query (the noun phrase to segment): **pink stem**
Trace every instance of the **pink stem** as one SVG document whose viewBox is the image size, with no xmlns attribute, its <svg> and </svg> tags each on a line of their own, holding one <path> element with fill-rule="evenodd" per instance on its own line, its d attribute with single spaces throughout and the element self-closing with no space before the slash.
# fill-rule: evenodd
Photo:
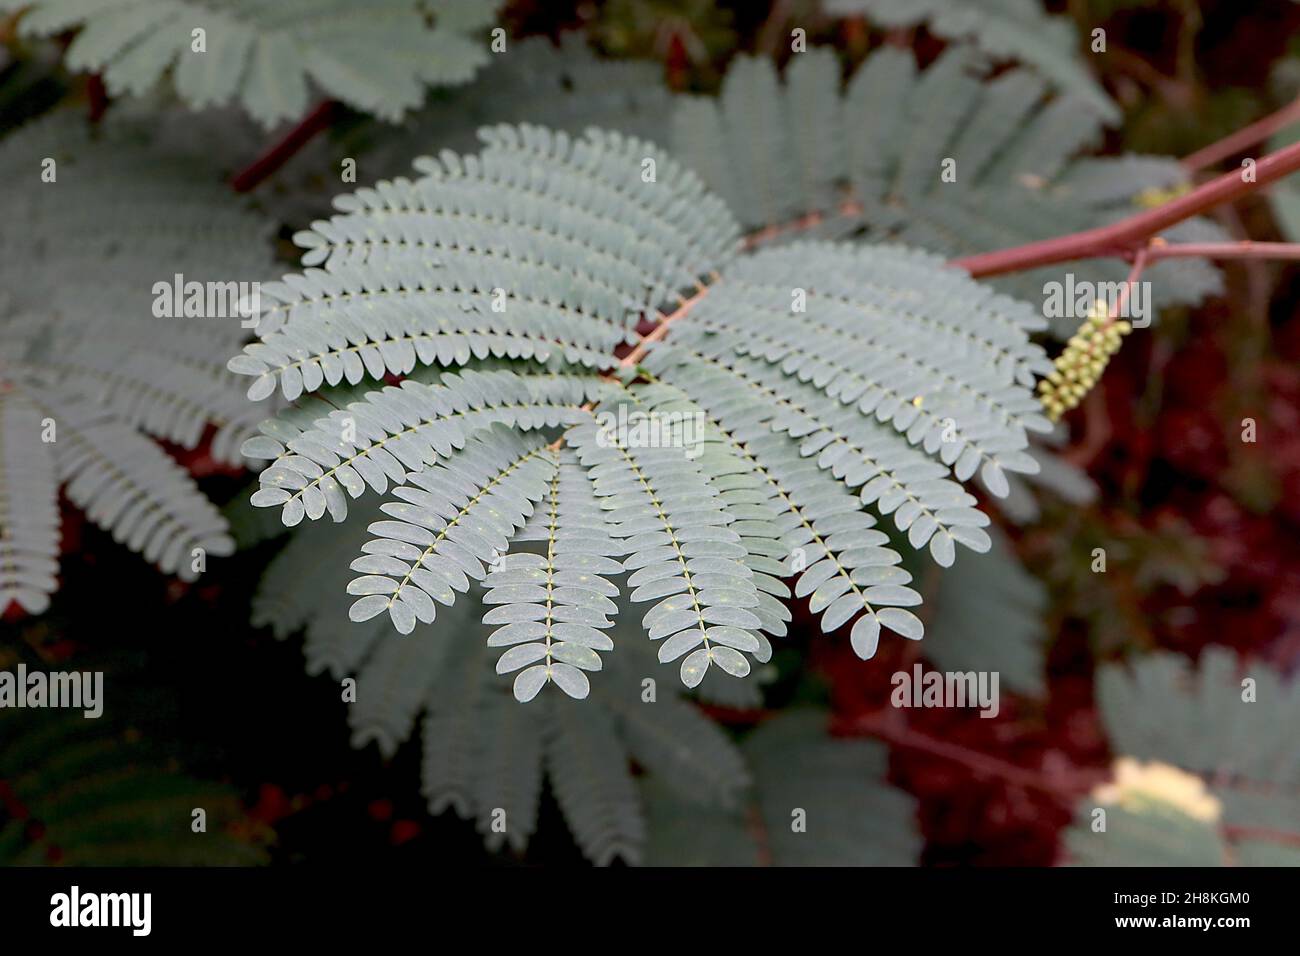
<svg viewBox="0 0 1300 956">
<path fill-rule="evenodd" d="M 1300 98 L 1273 113 L 1186 157 L 1180 163 L 1187 172 L 1195 172 L 1216 165 L 1225 159 L 1269 138 L 1272 134 L 1290 124 L 1300 120 Z"/>
<path fill-rule="evenodd" d="M 1145 248 L 1149 261 L 1177 258 L 1294 260 L 1300 259 L 1300 243 L 1264 242 L 1249 240 L 1240 240 L 1233 242 L 1207 243 L 1153 243 Z"/>
<path fill-rule="evenodd" d="M 318 133 L 330 125 L 336 103 L 331 100 L 325 100 L 278 142 L 232 179 L 231 184 L 235 191 L 243 193 L 250 191 L 280 168 Z"/>
<path fill-rule="evenodd" d="M 998 275 L 1079 259 L 1131 254 L 1136 246 L 1150 239 L 1162 230 L 1217 206 L 1257 190 L 1300 169 L 1300 142 L 1263 157 L 1256 163 L 1254 181 L 1245 181 L 1240 170 L 1226 173 L 1165 204 L 1105 226 L 1055 238 L 953 260 L 953 264 L 962 267 L 975 277 Z"/>
</svg>

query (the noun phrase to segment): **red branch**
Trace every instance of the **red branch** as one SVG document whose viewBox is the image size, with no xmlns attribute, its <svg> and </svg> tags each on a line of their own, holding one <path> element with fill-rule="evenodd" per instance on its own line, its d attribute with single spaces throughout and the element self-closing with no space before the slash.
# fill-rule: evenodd
<svg viewBox="0 0 1300 956">
<path fill-rule="evenodd" d="M 1140 278 L 1146 266 L 1153 257 L 1155 249 L 1164 248 L 1164 244 L 1153 243 L 1143 247 L 1136 254 L 1129 274 L 1116 302 L 1110 311 L 1106 325 L 1108 327 L 1116 322 L 1119 315 L 1124 309 L 1132 290 Z"/>
<path fill-rule="evenodd" d="M 1180 163 L 1187 172 L 1195 172 L 1214 165 L 1268 138 L 1277 131 L 1294 122 L 1300 121 L 1300 98 L 1281 109 L 1246 127 L 1185 157 Z"/>
<path fill-rule="evenodd" d="M 1175 258 L 1290 260 L 1300 259 L 1300 243 L 1264 242 L 1249 240 L 1239 240 L 1234 242 L 1206 243 L 1154 243 L 1144 248 L 1150 261 Z"/>
<path fill-rule="evenodd" d="M 1246 181 L 1241 170 L 1228 172 L 1167 203 L 1109 225 L 1015 247 L 953 260 L 953 264 L 962 267 L 975 277 L 997 275 L 1080 259 L 1132 255 L 1137 247 L 1168 227 L 1266 186 L 1300 169 L 1300 142 L 1263 157 L 1256 163 L 1254 181 Z"/>
<path fill-rule="evenodd" d="M 318 133 L 330 125 L 337 104 L 331 99 L 321 103 L 278 142 L 232 179 L 231 186 L 238 192 L 248 192 L 277 171 Z"/>
</svg>

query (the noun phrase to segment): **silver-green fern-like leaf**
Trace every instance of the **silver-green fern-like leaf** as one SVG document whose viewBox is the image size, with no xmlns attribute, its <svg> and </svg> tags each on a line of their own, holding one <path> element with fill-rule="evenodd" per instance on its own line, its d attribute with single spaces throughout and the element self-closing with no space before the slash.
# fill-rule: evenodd
<svg viewBox="0 0 1300 956">
<path fill-rule="evenodd" d="M 490 647 L 508 647 L 497 662 L 497 673 L 508 673 L 524 668 L 515 679 L 514 694 L 521 701 L 530 700 L 550 680 L 571 697 L 586 698 L 591 687 L 583 671 L 598 671 L 603 667 L 598 652 L 611 650 L 614 642 L 602 631 L 612 626 L 618 587 L 607 578 L 624 570 L 611 556 L 622 554 L 586 474 L 571 453 L 564 454 L 535 515 L 540 518 L 536 538 L 544 544 L 545 554 L 509 552 L 498 559 L 485 579 L 485 605 L 498 605 L 483 620 L 498 625 L 487 642 Z M 515 541 L 528 541 L 530 536 L 519 534 Z"/>
<path fill-rule="evenodd" d="M 962 484 L 975 476 L 994 497 L 1009 493 L 1011 475 L 1037 472 L 1028 437 L 1049 430 L 1030 389 L 1051 364 L 1028 336 L 1045 326 L 1032 310 L 915 249 L 809 243 L 746 252 L 737 222 L 695 175 L 645 141 L 593 130 L 583 137 L 528 126 L 487 128 L 481 154 L 417 161 L 422 177 L 383 182 L 336 202 L 342 213 L 298 235 L 308 269 L 275 285 L 251 344 L 229 366 L 251 379 L 254 400 L 278 391 L 293 404 L 242 447 L 246 456 L 270 459 L 252 503 L 281 509 L 283 522 L 347 517 L 349 499 L 388 494 L 350 583 L 352 619 L 367 629 L 384 614 L 403 635 L 465 600 L 473 582 L 484 582 L 500 673 L 515 673 L 515 697 L 531 701 L 550 682 L 572 698 L 594 694 L 607 659 L 620 653 L 604 633 L 629 604 L 645 604 L 641 625 L 687 687 L 699 686 L 710 671 L 743 678 L 769 657 L 789 618 L 787 577 L 831 631 L 853 622 L 852 646 L 868 659 L 883 627 L 919 639 L 918 595 L 877 520 L 885 516 L 913 548 L 949 567 L 960 547 L 986 552 L 989 520 Z M 644 340 L 635 329 L 646 318 L 669 325 Z M 403 376 L 402 383 L 365 391 L 365 382 Z"/>
<path fill-rule="evenodd" d="M 1025 453 L 1029 431 L 1046 433 L 1051 427 L 1025 386 L 1050 369 L 1045 354 L 1026 337 L 1045 325 L 1028 307 L 969 284 L 956 272 L 943 270 L 941 260 L 911 250 L 875 248 L 866 253 L 825 245 L 798 245 L 759 253 L 739 262 L 715 295 L 702 302 L 685 333 L 664 347 L 682 363 L 675 366 L 646 362 L 657 373 L 679 378 L 699 374 L 700 367 L 726 369 L 725 381 L 741 383 L 774 414 L 773 427 L 801 440 L 804 455 L 813 451 L 852 488 L 862 485 L 863 504 L 879 500 L 884 513 L 896 512 L 899 530 L 913 529 L 913 546 L 927 544 L 940 564 L 951 564 L 952 528 L 987 523 L 973 514 L 938 514 L 974 503 L 957 485 L 942 480 L 949 466 L 960 481 L 978 472 L 993 494 L 1006 495 L 1005 472 L 1036 473 L 1038 464 Z M 930 286 L 923 298 L 909 287 L 924 274 Z M 982 550 L 982 534 L 973 531 L 972 546 Z M 896 319 L 898 308 L 907 312 L 907 322 Z"/>
<path fill-rule="evenodd" d="M 219 298 L 201 294 L 177 314 L 174 288 L 219 288 L 227 305 L 237 304 L 228 291 L 262 277 L 270 261 L 267 225 L 228 195 L 216 179 L 205 183 L 203 162 L 154 150 L 142 130 L 125 124 L 97 132 L 64 113 L 25 127 L 0 143 L 0 199 L 8 226 L 0 239 L 0 551 L 0 609 L 15 601 L 32 614 L 44 610 L 57 582 L 57 496 L 60 489 L 97 524 L 166 571 L 192 581 L 207 558 L 234 550 L 224 519 L 173 459 L 146 436 L 194 449 L 213 425 L 212 457 L 232 465 L 241 462 L 238 448 L 257 418 L 222 358 L 248 335 L 236 310 L 216 315 L 208 307 Z"/>
<path fill-rule="evenodd" d="M 753 632 L 762 622 L 752 610 L 759 602 L 751 571 L 740 562 L 747 554 L 740 535 L 726 526 L 736 520 L 717 499 L 719 493 L 690 452 L 683 453 L 687 423 L 677 418 L 668 418 L 657 443 L 611 440 L 606 428 L 593 424 L 575 428 L 566 433 L 588 475 L 626 555 L 623 563 L 632 602 L 656 602 L 641 620 L 651 640 L 660 640 L 659 659 L 664 662 L 680 660 L 681 680 L 690 688 L 698 685 L 712 663 L 738 678 L 751 671 L 746 652 L 767 660 L 771 651 Z M 600 415 L 626 414 L 629 405 L 608 403 L 599 409 Z"/>
<path fill-rule="evenodd" d="M 1016 61 L 1032 67 L 1061 89 L 1070 91 L 1110 124 L 1121 118 L 1118 109 L 1086 68 L 1074 26 L 1069 17 L 1046 15 L 1039 0 L 827 0 L 825 11 L 834 16 L 867 16 L 873 24 L 883 28 L 910 28 L 924 23 L 936 36 L 946 39 L 970 39 L 994 59 Z"/>
<path fill-rule="evenodd" d="M 198 576 L 191 564 L 195 548 L 214 556 L 229 555 L 233 550 L 226 523 L 215 506 L 194 488 L 193 479 L 162 450 L 109 412 L 86 403 L 50 398 L 47 405 L 55 423 L 65 426 L 56 442 L 59 473 L 69 499 L 116 539 L 165 571 L 191 580 Z"/>
<path fill-rule="evenodd" d="M 491 356 L 543 360 L 553 357 L 590 368 L 608 368 L 614 347 L 632 341 L 639 311 L 661 305 L 728 254 L 736 229 L 720 202 L 664 155 L 647 144 L 615 134 L 592 133 L 580 140 L 534 127 L 500 127 L 484 132 L 486 147 L 479 155 L 419 160 L 420 179 L 389 181 L 335 201 L 345 212 L 294 237 L 307 251 L 303 264 L 325 266 L 262 289 L 272 301 L 257 329 L 261 341 L 231 362 L 231 370 L 256 377 L 248 395 L 255 401 L 280 388 L 289 400 L 328 384 L 409 373 L 419 364 L 453 365 Z M 674 189 L 645 188 L 641 168 L 675 182 Z"/>
<path fill-rule="evenodd" d="M 495 589 L 493 576 L 510 574 L 510 555 L 438 616 L 442 631 L 394 639 L 387 615 L 358 625 L 348 620 L 348 562 L 369 532 L 357 523 L 340 529 L 322 522 L 297 527 L 262 579 L 253 607 L 253 624 L 270 626 L 280 638 L 304 629 L 308 672 L 357 680 L 349 717 L 355 747 L 375 743 L 386 757 L 418 732 L 422 751 L 422 790 L 433 814 L 450 811 L 475 822 L 489 848 L 525 852 L 535 828 L 541 789 L 547 777 L 582 851 L 596 863 L 641 861 L 647 836 L 643 801 L 629 764 L 632 760 L 689 806 L 727 811 L 750 780 L 745 763 L 725 733 L 674 690 L 675 676 L 655 661 L 626 613 L 614 620 L 619 647 L 590 686 L 590 696 L 578 713 L 562 695 L 542 694 L 530 708 L 520 707 L 493 667 L 500 650 L 491 640 L 504 626 L 481 623 L 482 600 Z M 591 490 L 568 451 L 520 537 L 512 554 L 525 555 L 524 545 L 547 550 L 552 519 L 546 496 L 556 488 L 566 519 L 575 511 L 587 517 L 577 539 L 592 540 Z M 592 570 L 588 552 L 559 542 L 576 536 L 557 532 L 553 576 L 562 588 L 589 589 L 597 576 L 608 579 L 614 571 Z M 559 621 L 553 630 L 573 644 L 606 630 L 562 628 Z M 382 517 L 373 499 L 356 505 L 362 517 Z"/>
<path fill-rule="evenodd" d="M 1155 157 L 1078 158 L 1079 152 L 1100 142 L 1104 131 L 1098 117 L 1077 98 L 1073 89 L 1053 97 L 1042 80 L 1026 69 L 1010 69 L 988 80 L 981 55 L 959 43 L 921 70 L 911 52 L 885 47 L 872 53 L 844 84 L 836 52 L 823 47 L 794 55 L 782 78 L 770 60 L 742 55 L 731 64 L 718 98 L 691 96 L 678 99 L 672 118 L 672 151 L 724 198 L 758 244 L 808 237 L 899 241 L 953 258 L 1094 227 L 1133 212 L 1133 204 L 1150 191 L 1187 181 L 1174 160 Z M 1158 263 L 1150 273 L 1157 307 L 1192 304 L 1223 290 L 1219 271 L 1200 259 Z M 1070 272 L 1090 281 L 1121 282 L 1127 274 L 1124 264 L 1091 261 L 1041 268 L 994 281 L 996 285 L 1030 302 L 1042 301 L 1044 283 Z M 1176 226 L 1166 234 L 1173 241 L 1206 241 L 1225 237 L 1216 225 L 1197 219 Z M 1077 319 L 1055 322 L 1052 331 L 1064 338 L 1075 331 Z"/>
<path fill-rule="evenodd" d="M 593 52 L 584 33 L 573 31 L 561 33 L 556 44 L 544 36 L 512 41 L 508 55 L 495 56 L 471 84 L 444 91 L 398 126 L 371 122 L 356 133 L 361 142 L 319 140 L 320 148 L 338 152 L 322 162 L 337 170 L 339 159 L 365 151 L 359 170 L 370 179 L 399 177 L 409 169 L 410 157 L 434 144 L 463 152 L 477 149 L 479 128 L 506 122 L 532 122 L 576 135 L 593 126 L 618 130 L 627 135 L 658 141 L 664 140 L 664 118 L 669 114 L 671 94 L 663 82 L 661 65 L 651 60 L 603 59 Z"/>
<path fill-rule="evenodd" d="M 352 569 L 363 574 L 348 585 L 348 593 L 361 596 L 348 612 L 353 621 L 362 622 L 387 611 L 399 633 L 410 634 L 417 622 L 432 623 L 436 616 L 436 602 L 449 606 L 469 587 L 469 580 L 481 581 L 486 576 L 485 563 L 491 565 L 543 496 L 558 463 L 537 432 L 521 435 L 497 425 L 467 443 L 458 453 L 425 470 L 408 474 L 408 482 L 393 489 L 394 500 L 380 506 L 387 518 L 368 526 L 374 538 L 362 547 L 363 555 L 352 563 Z M 527 619 L 535 611 L 514 611 L 508 606 L 489 612 L 484 623 L 511 623 L 501 618 Z"/>
<path fill-rule="evenodd" d="M 29 9 L 19 22 L 20 36 L 41 36 L 81 28 L 65 54 L 69 68 L 101 73 L 110 93 L 141 95 L 168 76 L 180 100 L 197 109 L 236 101 L 265 127 L 301 116 L 308 106 L 312 85 L 355 108 L 394 121 L 422 102 L 426 86 L 465 83 L 489 60 L 487 28 L 495 20 L 495 0 L 248 0 L 0 0 L 0 11 Z"/>
<path fill-rule="evenodd" d="M 48 609 L 49 597 L 57 588 L 59 541 L 58 481 L 52 445 L 40 440 L 41 414 L 37 407 L 17 394 L 0 394 L 0 572 L 0 608 L 8 608 L 12 602 L 33 615 Z"/>
<path fill-rule="evenodd" d="M 254 502 L 258 506 L 281 505 L 284 523 L 290 527 L 305 518 L 317 520 L 327 511 L 336 522 L 346 519 L 348 498 L 358 498 L 369 490 L 383 495 L 390 484 L 399 484 L 408 470 L 417 471 L 462 448 L 472 433 L 498 422 L 524 431 L 582 420 L 582 405 L 609 390 L 601 379 L 522 364 L 511 367 L 475 369 L 438 373 L 423 368 L 397 386 L 360 394 L 360 388 L 331 390 L 317 393 L 325 416 L 300 429 L 275 420 L 263 424 L 263 435 L 246 441 L 242 451 L 249 456 L 274 459 L 262 474 Z"/>
</svg>

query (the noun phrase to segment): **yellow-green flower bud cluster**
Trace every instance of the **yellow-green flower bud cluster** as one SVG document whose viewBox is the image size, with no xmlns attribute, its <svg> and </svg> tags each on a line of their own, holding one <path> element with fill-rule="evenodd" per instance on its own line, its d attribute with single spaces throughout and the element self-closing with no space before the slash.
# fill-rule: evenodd
<svg viewBox="0 0 1300 956">
<path fill-rule="evenodd" d="M 1125 321 L 1112 321 L 1104 304 L 1099 303 L 1093 312 L 1070 339 L 1064 351 L 1054 361 L 1054 370 L 1038 383 L 1039 399 L 1051 421 L 1058 421 L 1064 413 L 1078 406 L 1082 399 L 1100 378 L 1111 356 L 1119 350 L 1123 336 L 1131 332 L 1131 324 Z"/>
</svg>

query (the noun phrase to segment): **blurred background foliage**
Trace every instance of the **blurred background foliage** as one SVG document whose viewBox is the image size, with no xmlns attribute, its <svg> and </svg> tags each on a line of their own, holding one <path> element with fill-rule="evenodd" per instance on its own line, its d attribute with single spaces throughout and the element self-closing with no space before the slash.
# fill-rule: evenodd
<svg viewBox="0 0 1300 956">
<path fill-rule="evenodd" d="M 906 852 L 929 865 L 1125 862 L 1122 851 L 1102 851 L 1081 832 L 1117 757 L 1161 758 L 1108 727 L 1096 675 L 1167 651 L 1194 669 L 1214 648 L 1215 666 L 1272 674 L 1278 687 L 1295 678 L 1300 640 L 1300 268 L 1250 261 L 1225 266 L 1226 292 L 1195 309 L 1166 310 L 1147 335 L 1133 337 L 1084 406 L 1071 416 L 1063 458 L 1087 472 L 1100 491 L 1089 506 L 1048 500 L 1038 521 L 1008 532 L 1008 556 L 1045 589 L 1024 640 L 1042 649 L 1041 688 L 1006 690 L 1000 715 L 987 721 L 969 710 L 899 710 L 889 707 L 890 676 L 923 658 L 944 666 L 930 642 L 888 641 L 869 665 L 853 657 L 845 634 L 821 636 L 806 608 L 796 605 L 790 635 L 765 674 L 762 706 L 706 708 L 739 741 L 795 705 L 828 707 L 835 735 L 876 738 L 891 746 L 879 772 L 913 799 L 921 841 Z M 430 817 L 420 793 L 419 748 L 353 750 L 337 683 L 303 675 L 300 649 L 246 623 L 259 575 L 279 549 L 273 538 L 211 568 L 196 585 L 164 579 L 65 507 L 63 589 L 44 618 L 6 616 L 0 663 L 111 669 L 110 691 L 131 702 L 111 725 L 45 729 L 52 749 L 67 732 L 112 766 L 139 769 L 137 805 L 165 796 L 149 784 L 161 773 L 173 790 L 222 807 L 206 862 L 575 864 L 583 862 L 550 791 L 543 793 L 536 834 L 525 851 L 486 852 L 474 827 L 449 814 Z M 1074 23 L 1081 46 L 1096 27 L 1106 30 L 1107 53 L 1088 61 L 1123 114 L 1102 152 L 1187 155 L 1282 106 L 1300 90 L 1300 4 L 1274 0 L 1048 0 L 1044 10 Z M 792 27 L 840 51 L 847 72 L 882 43 L 913 47 L 926 63 L 946 46 L 926 25 L 880 29 L 867 17 L 832 18 L 813 0 L 511 0 L 501 16 L 512 38 L 581 33 L 603 56 L 651 60 L 671 91 L 717 92 L 730 59 L 742 51 L 788 59 Z M 40 781 L 9 718 L 0 723 L 0 863 L 147 861 L 157 834 L 142 829 L 138 847 L 117 858 L 95 853 L 95 840 L 59 835 L 58 781 Z M 102 110 L 97 80 L 66 73 L 58 58 L 66 39 L 19 40 L 11 22 L 0 22 L 0 134 L 58 104 Z M 1196 837 L 1211 859 L 1241 835 L 1206 823 L 1195 802 L 1124 801 L 1111 789 L 1123 830 L 1153 805 L 1155 825 Z M 1289 234 L 1285 215 L 1259 196 L 1215 215 L 1233 236 L 1275 240 Z M 244 495 L 244 477 L 217 466 L 201 451 L 177 454 L 219 501 Z M 1277 860 L 1300 841 L 1300 802 L 1279 809 L 1256 859 Z M 363 147 L 376 136 L 367 119 L 341 110 L 327 136 L 328 149 Z M 740 822 L 726 846 L 697 847 L 699 859 L 751 859 Z M 650 860 L 670 862 L 671 818 L 650 840 Z M 295 193 L 287 201 L 316 209 L 332 189 L 321 179 L 319 197 Z M 251 161 L 264 142 L 252 137 L 231 149 Z M 1243 441 L 1243 419 L 1255 421 L 1257 441 Z M 1275 785 L 1294 788 L 1298 780 L 1282 767 Z M 753 746 L 770 749 L 783 735 L 770 731 Z M 261 200 L 274 208 L 278 185 L 272 182 Z M 652 825 L 667 804 L 652 801 Z"/>
</svg>

